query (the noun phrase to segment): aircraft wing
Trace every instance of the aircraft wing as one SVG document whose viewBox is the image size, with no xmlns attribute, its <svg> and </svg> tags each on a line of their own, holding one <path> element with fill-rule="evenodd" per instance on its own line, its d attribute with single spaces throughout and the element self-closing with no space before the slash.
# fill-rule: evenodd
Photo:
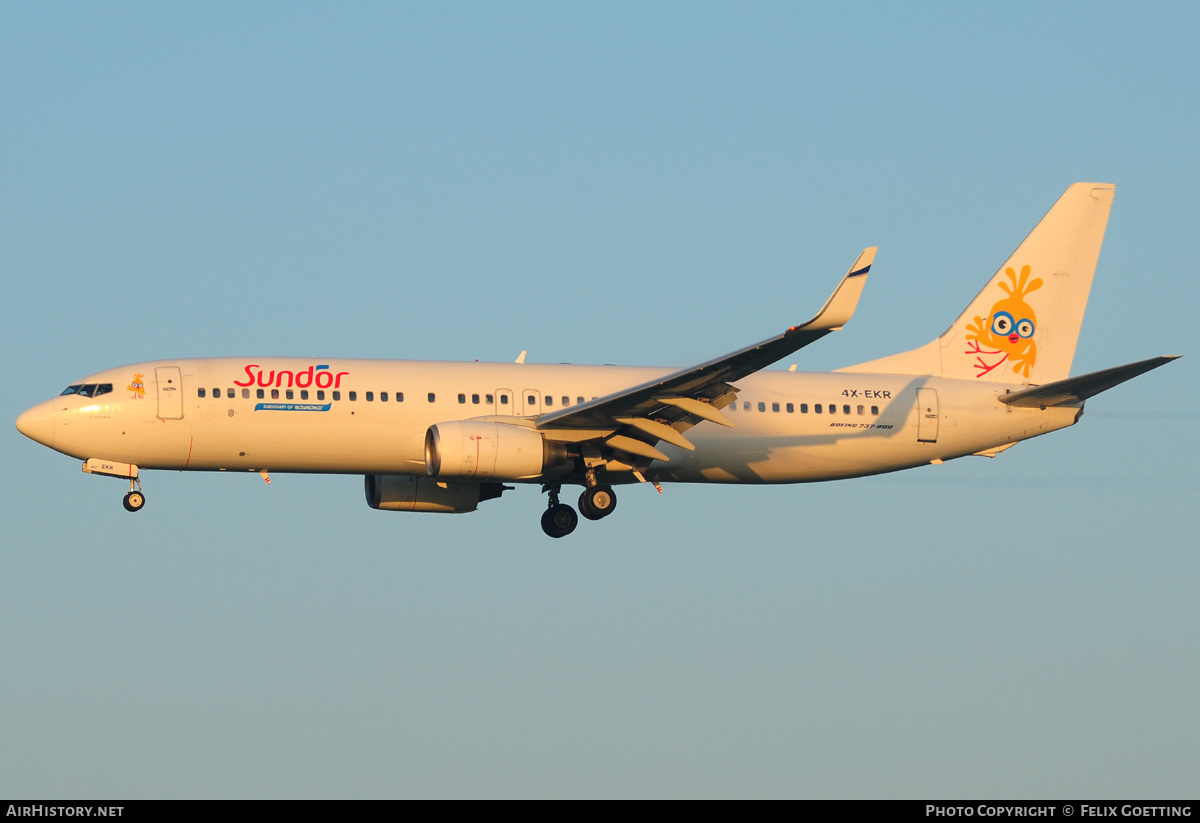
<svg viewBox="0 0 1200 823">
<path fill-rule="evenodd" d="M 690 450 L 693 446 L 679 433 L 706 419 L 728 427 L 734 425 L 719 411 L 736 397 L 736 389 L 730 384 L 779 360 L 843 326 L 853 315 L 877 249 L 873 247 L 863 250 L 819 313 L 807 323 L 789 328 L 781 334 L 717 358 L 582 404 L 543 415 L 536 419 L 537 428 L 553 438 L 555 430 L 593 430 L 596 437 L 605 437 L 607 445 L 637 456 L 655 459 L 667 459 L 652 446 L 660 439 Z"/>
</svg>

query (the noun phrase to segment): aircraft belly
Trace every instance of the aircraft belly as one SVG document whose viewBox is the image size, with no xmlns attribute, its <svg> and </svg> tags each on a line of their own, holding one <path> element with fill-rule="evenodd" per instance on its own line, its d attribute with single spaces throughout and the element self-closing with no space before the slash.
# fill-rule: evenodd
<svg viewBox="0 0 1200 823">
<path fill-rule="evenodd" d="M 866 443 L 849 443 L 841 439 L 818 442 L 824 438 L 766 436 L 759 438 L 743 436 L 698 444 L 696 452 L 686 452 L 672 448 L 663 449 L 671 459 L 668 463 L 656 462 L 651 465 L 649 473 L 665 481 L 686 482 L 745 483 L 749 484 L 802 482 L 853 476 L 862 474 L 872 447 Z M 787 443 L 788 438 L 800 442 Z"/>
</svg>

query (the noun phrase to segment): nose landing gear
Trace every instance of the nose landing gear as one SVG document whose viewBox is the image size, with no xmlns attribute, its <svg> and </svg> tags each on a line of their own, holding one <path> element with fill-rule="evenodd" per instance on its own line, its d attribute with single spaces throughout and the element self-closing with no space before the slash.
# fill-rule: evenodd
<svg viewBox="0 0 1200 823">
<path fill-rule="evenodd" d="M 136 512 L 141 510 L 145 504 L 145 497 L 141 490 L 138 466 L 131 464 L 95 458 L 90 458 L 83 462 L 82 471 L 86 473 L 123 478 L 127 478 L 129 482 L 129 492 L 123 497 L 123 507 L 130 512 Z"/>
<path fill-rule="evenodd" d="M 145 506 L 145 498 L 144 494 L 141 490 L 140 481 L 136 476 L 130 476 L 130 491 L 124 496 L 123 501 L 124 508 L 131 513 L 140 511 Z"/>
</svg>

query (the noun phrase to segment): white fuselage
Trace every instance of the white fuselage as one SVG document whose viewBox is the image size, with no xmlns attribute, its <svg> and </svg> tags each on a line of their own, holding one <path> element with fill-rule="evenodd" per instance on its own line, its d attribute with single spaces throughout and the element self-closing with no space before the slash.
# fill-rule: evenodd
<svg viewBox="0 0 1200 823">
<path fill-rule="evenodd" d="M 155 469 L 426 475 L 425 433 L 432 424 L 489 416 L 536 417 L 671 373 L 672 369 L 599 366 L 274 358 L 218 358 L 147 362 L 93 374 L 79 384 L 113 386 L 99 396 L 62 395 L 28 411 L 22 420 L 40 420 L 37 439 L 60 452 L 82 459 L 99 458 Z M 1079 418 L 1081 404 L 1042 409 L 1013 407 L 997 401 L 997 395 L 1023 386 L 955 379 L 881 374 L 762 371 L 737 381 L 738 400 L 724 411 L 734 428 L 704 422 L 686 432 L 696 451 L 658 444 L 668 461 L 655 460 L 645 473 L 647 479 L 665 482 L 780 483 L 815 481 L 880 473 L 976 453 L 1069 426 Z"/>
</svg>

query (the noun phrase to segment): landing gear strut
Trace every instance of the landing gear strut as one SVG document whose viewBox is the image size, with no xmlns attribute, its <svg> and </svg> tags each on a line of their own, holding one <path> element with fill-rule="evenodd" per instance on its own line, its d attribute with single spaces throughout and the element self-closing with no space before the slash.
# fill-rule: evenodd
<svg viewBox="0 0 1200 823">
<path fill-rule="evenodd" d="M 561 486 L 543 486 L 543 490 L 549 493 L 548 507 L 541 517 L 541 525 L 544 532 L 552 538 L 561 538 L 573 532 L 578 523 L 578 515 L 569 505 L 560 503 L 558 497 Z"/>
<path fill-rule="evenodd" d="M 587 487 L 580 496 L 578 501 L 579 509 L 583 516 L 591 520 L 599 520 L 611 514 L 615 509 L 617 501 L 616 495 L 611 486 L 602 484 Z"/>
</svg>

